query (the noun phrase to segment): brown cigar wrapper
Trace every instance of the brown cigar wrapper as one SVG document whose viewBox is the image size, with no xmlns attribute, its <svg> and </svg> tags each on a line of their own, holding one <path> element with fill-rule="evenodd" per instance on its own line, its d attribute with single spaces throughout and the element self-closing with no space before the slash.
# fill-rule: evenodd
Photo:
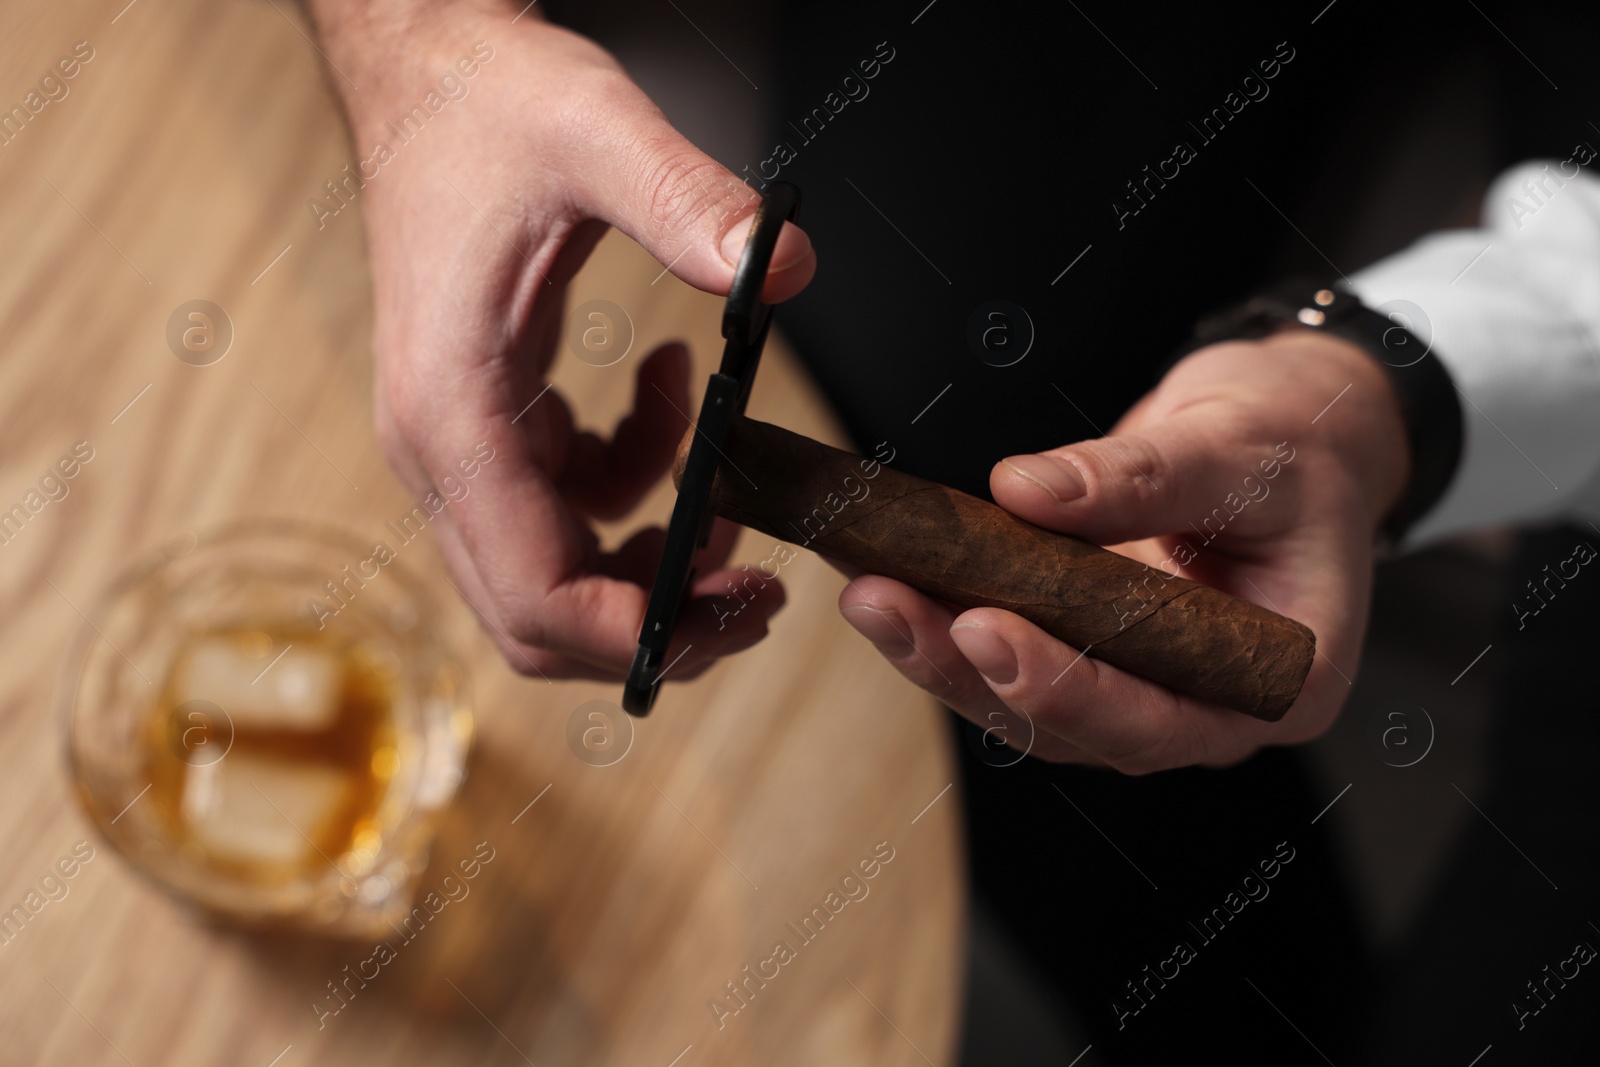
<svg viewBox="0 0 1600 1067">
<path fill-rule="evenodd" d="M 1044 530 L 968 494 L 903 473 L 768 424 L 739 417 L 733 421 L 712 491 L 711 510 L 717 515 L 866 572 L 890 577 L 964 608 L 995 607 L 1013 611 L 1059 639 L 1107 663 L 1175 690 L 1268 721 L 1279 720 L 1297 699 L 1314 657 L 1315 639 L 1310 628 L 1260 606 L 1060 533 Z M 693 429 L 679 449 L 673 480 L 679 481 Z"/>
</svg>

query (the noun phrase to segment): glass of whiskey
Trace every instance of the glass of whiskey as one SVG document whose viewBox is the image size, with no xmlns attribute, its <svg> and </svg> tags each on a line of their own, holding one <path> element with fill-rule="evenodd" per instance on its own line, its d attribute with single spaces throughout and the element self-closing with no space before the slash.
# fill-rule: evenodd
<svg viewBox="0 0 1600 1067">
<path fill-rule="evenodd" d="M 73 639 L 63 672 L 60 701 L 76 795 L 98 829 L 118 852 L 157 884 L 216 916 L 255 927 L 288 928 L 342 937 L 370 937 L 408 911 L 438 817 L 462 779 L 474 728 L 464 672 L 432 628 L 430 600 L 384 545 L 365 545 L 345 534 L 300 523 L 252 521 L 202 537 L 182 535 L 114 581 Z"/>
</svg>

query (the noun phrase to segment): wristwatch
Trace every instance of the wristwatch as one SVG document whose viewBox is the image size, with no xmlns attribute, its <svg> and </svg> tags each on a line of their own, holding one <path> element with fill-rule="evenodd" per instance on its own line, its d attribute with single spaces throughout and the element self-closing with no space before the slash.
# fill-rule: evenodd
<svg viewBox="0 0 1600 1067">
<path fill-rule="evenodd" d="M 1292 282 L 1255 296 L 1242 304 L 1199 321 L 1190 342 L 1179 351 L 1177 358 L 1205 346 L 1229 340 L 1260 339 L 1292 327 L 1322 330 L 1352 343 L 1370 355 L 1386 372 L 1398 397 L 1410 451 L 1410 476 L 1401 497 L 1379 526 L 1380 547 L 1391 549 L 1400 543 L 1411 526 L 1442 498 L 1459 465 L 1463 438 L 1463 414 L 1458 392 L 1445 366 L 1432 351 L 1431 327 L 1421 309 L 1402 301 L 1391 301 L 1378 310 L 1368 308 L 1348 289 L 1309 282 Z"/>
</svg>

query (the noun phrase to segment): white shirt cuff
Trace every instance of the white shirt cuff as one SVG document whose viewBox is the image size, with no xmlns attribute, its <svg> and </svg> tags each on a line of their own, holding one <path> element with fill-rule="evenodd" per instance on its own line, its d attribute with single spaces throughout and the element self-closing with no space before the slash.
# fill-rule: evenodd
<svg viewBox="0 0 1600 1067">
<path fill-rule="evenodd" d="M 1449 371 L 1462 399 L 1464 441 L 1461 463 L 1442 500 L 1412 529 L 1407 546 L 1471 528 L 1568 514 L 1600 519 L 1600 306 L 1600 182 L 1578 169 L 1577 157 L 1566 162 L 1528 163 L 1500 176 L 1484 201 L 1484 229 L 1436 234 L 1350 277 L 1351 287 L 1365 304 L 1394 318 L 1424 340 Z"/>
</svg>

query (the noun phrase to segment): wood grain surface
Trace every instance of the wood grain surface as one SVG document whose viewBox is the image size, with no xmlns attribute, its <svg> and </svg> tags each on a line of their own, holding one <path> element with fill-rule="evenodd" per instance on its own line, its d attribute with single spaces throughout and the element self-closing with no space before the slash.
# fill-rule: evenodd
<svg viewBox="0 0 1600 1067">
<path fill-rule="evenodd" d="M 147 883 L 97 838 L 73 800 L 53 705 L 62 650 L 98 593 L 121 570 L 174 535 L 252 516 L 315 519 L 372 538 L 412 504 L 385 465 L 371 431 L 370 308 L 359 213 L 346 210 L 319 229 L 305 202 L 351 158 L 300 15 L 282 1 L 66 2 L 0 10 L 0 110 L 9 111 L 83 41 L 94 57 L 0 147 L 0 337 L 0 512 L 22 502 L 58 458 L 87 441 L 94 459 L 0 548 L 0 911 L 23 904 L 60 859 L 87 840 L 95 857 L 0 946 L 0 1064 L 632 1064 L 947 1064 L 957 1031 L 964 905 L 952 760 L 941 714 L 836 618 L 839 577 L 808 555 L 783 568 L 791 598 L 766 641 L 688 685 L 670 686 L 622 762 L 594 768 L 569 752 L 564 733 L 573 708 L 616 687 L 525 680 L 507 668 L 448 583 L 430 535 L 402 549 L 401 563 L 426 581 L 474 681 L 480 733 L 467 784 L 443 825 L 424 887 L 486 840 L 497 853 L 468 898 L 451 908 L 336 1017 L 317 1020 L 325 983 L 371 953 L 369 945 L 247 934 L 210 925 Z M 689 338 L 702 371 L 716 360 L 719 301 L 680 286 L 634 245 L 612 235 L 576 284 L 571 303 L 602 296 L 626 308 L 639 331 L 631 357 L 608 369 L 562 359 L 556 382 L 590 425 L 608 426 L 625 409 L 635 358 L 661 339 Z M 850 904 L 735 1016 L 717 1019 L 707 1003 L 764 957 L 880 841 L 894 850 L 863 899 Z M 839 435 L 787 352 L 773 344 L 750 413 L 829 441 Z M 178 361 L 165 342 L 168 315 L 193 298 L 221 305 L 236 333 L 226 358 L 205 368 Z M 770 553 L 770 538 L 748 534 L 734 558 L 755 563 Z M 644 511 L 659 522 L 671 505 L 664 485 Z"/>
</svg>

